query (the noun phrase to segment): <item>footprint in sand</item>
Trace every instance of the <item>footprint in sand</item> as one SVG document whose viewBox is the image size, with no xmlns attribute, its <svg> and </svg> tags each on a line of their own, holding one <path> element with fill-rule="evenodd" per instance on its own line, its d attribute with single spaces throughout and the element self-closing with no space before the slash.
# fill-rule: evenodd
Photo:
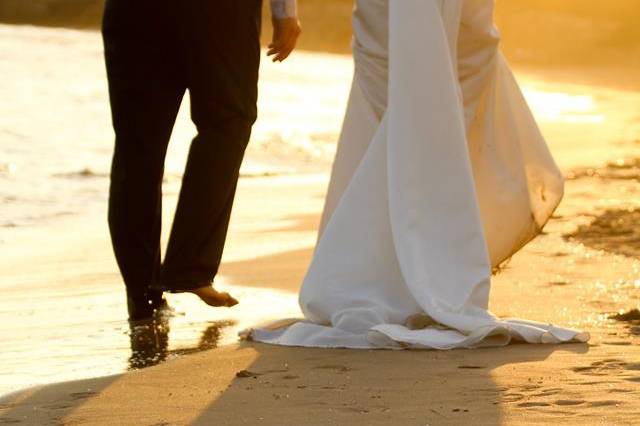
<svg viewBox="0 0 640 426">
<path fill-rule="evenodd" d="M 520 387 L 523 393 L 517 393 L 505 394 L 510 398 L 504 398 L 504 402 L 516 402 L 520 399 L 527 398 L 527 401 L 519 402 L 516 406 L 522 408 L 539 408 L 555 406 L 561 407 L 576 406 L 581 405 L 586 403 L 586 401 L 581 399 L 557 399 L 554 401 L 541 401 L 537 399 L 545 399 L 562 394 L 565 390 L 556 387 L 552 388 L 546 388 L 535 385 L 526 385 Z"/>
<path fill-rule="evenodd" d="M 565 281 L 554 281 L 547 284 L 550 286 L 565 286 L 570 284 L 569 282 Z"/>
<path fill-rule="evenodd" d="M 523 400 L 526 396 L 522 394 L 518 393 L 505 393 L 502 398 L 504 402 L 509 403 L 517 402 Z"/>
<path fill-rule="evenodd" d="M 367 414 L 371 411 L 370 410 L 362 407 L 350 407 L 345 406 L 341 407 L 335 407 L 334 410 L 336 411 L 353 414 L 353 413 L 362 414 Z"/>
<path fill-rule="evenodd" d="M 71 399 L 76 400 L 85 399 L 93 396 L 97 394 L 97 392 L 89 391 L 85 391 L 87 392 L 81 392 L 71 393 L 70 395 Z"/>
<path fill-rule="evenodd" d="M 578 385 L 585 386 L 601 385 L 608 384 L 617 384 L 620 382 L 616 381 L 604 380 L 584 381 L 579 381 L 578 379 L 577 383 Z"/>
<path fill-rule="evenodd" d="M 547 407 L 551 405 L 549 403 L 539 402 L 523 402 L 518 404 L 517 405 L 517 406 L 523 408 L 542 407 Z"/>
<path fill-rule="evenodd" d="M 621 379 L 615 382 L 584 382 L 579 384 L 584 385 L 588 385 L 597 383 L 601 384 L 606 383 L 620 383 L 620 380 L 624 380 L 636 383 L 640 383 L 640 376 L 632 377 L 624 376 L 625 370 L 629 372 L 640 371 L 640 363 L 628 363 L 616 358 L 612 358 L 594 362 L 590 365 L 571 368 L 573 372 L 589 376 L 611 376 L 611 378 L 616 378 Z M 619 392 L 626 392 L 622 388 Z"/>
<path fill-rule="evenodd" d="M 46 409 L 53 410 L 63 410 L 68 409 L 73 407 L 73 405 L 68 403 L 61 402 L 59 403 L 49 404 L 42 406 Z"/>
<path fill-rule="evenodd" d="M 628 389 L 611 389 L 607 391 L 610 393 L 630 393 L 634 392 L 634 390 Z"/>
<path fill-rule="evenodd" d="M 342 373 L 352 371 L 352 368 L 346 366 L 340 365 L 321 365 L 323 366 L 319 366 L 313 367 L 313 369 L 318 370 L 334 370 L 334 371 Z"/>
<path fill-rule="evenodd" d="M 539 397 L 555 395 L 563 391 L 561 388 L 550 388 L 548 389 L 544 389 L 537 393 L 531 395 L 535 397 Z"/>
<path fill-rule="evenodd" d="M 616 406 L 620 405 L 621 402 L 616 400 L 605 400 L 603 401 L 593 401 L 589 403 L 590 408 L 591 407 L 597 407 L 612 406 Z"/>
<path fill-rule="evenodd" d="M 612 358 L 599 361 L 595 361 L 588 366 L 581 366 L 572 368 L 573 372 L 582 374 L 586 375 L 597 376 L 603 376 L 610 375 L 613 370 L 621 370 L 627 367 L 629 364 L 620 359 Z"/>
<path fill-rule="evenodd" d="M 615 368 L 622 367 L 628 365 L 625 361 L 617 358 L 609 358 L 602 360 L 593 362 L 592 365 L 597 366 L 606 366 L 610 368 Z"/>
<path fill-rule="evenodd" d="M 299 376 L 295 375 L 286 375 L 282 376 L 282 379 L 287 380 L 294 380 L 299 378 Z"/>
<path fill-rule="evenodd" d="M 562 406 L 572 406 L 584 404 L 586 402 L 583 400 L 558 400 L 554 402 L 555 405 Z"/>
</svg>

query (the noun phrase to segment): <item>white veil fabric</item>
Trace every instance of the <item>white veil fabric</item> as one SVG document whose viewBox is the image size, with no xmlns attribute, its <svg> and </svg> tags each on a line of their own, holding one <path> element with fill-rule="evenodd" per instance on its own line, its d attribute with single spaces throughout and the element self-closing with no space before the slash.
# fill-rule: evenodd
<svg viewBox="0 0 640 426">
<path fill-rule="evenodd" d="M 318 244 L 299 296 L 304 320 L 249 330 L 244 336 L 267 343 L 297 346 L 365 348 L 419 348 L 442 349 L 505 345 L 514 340 L 536 343 L 587 342 L 589 334 L 531 321 L 497 318 L 487 310 L 492 270 L 538 234 L 559 203 L 563 194 L 563 179 L 505 60 L 498 50 L 499 36 L 493 24 L 493 0 L 358 0 L 354 16 L 354 81 L 328 191 Z M 422 329 L 409 329 L 405 324 L 416 313 L 429 319 Z"/>
</svg>

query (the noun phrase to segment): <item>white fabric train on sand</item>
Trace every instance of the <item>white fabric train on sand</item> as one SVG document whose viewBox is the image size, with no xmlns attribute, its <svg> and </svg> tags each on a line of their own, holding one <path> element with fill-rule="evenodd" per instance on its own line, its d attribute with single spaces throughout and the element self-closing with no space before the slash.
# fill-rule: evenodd
<svg viewBox="0 0 640 426">
<path fill-rule="evenodd" d="M 492 270 L 538 234 L 563 197 L 563 179 L 505 60 L 498 50 L 499 37 L 493 25 L 493 0 L 359 0 L 354 15 L 354 53 L 356 69 L 352 90 L 327 197 L 320 238 L 300 294 L 300 304 L 306 319 L 282 322 L 244 332 L 243 336 L 267 343 L 297 346 L 367 348 L 425 348 L 440 349 L 506 345 L 513 339 L 532 343 L 587 342 L 589 334 L 526 320 L 496 318 L 487 310 Z M 425 312 L 437 325 L 412 331 L 404 325 L 408 316 Z"/>
</svg>

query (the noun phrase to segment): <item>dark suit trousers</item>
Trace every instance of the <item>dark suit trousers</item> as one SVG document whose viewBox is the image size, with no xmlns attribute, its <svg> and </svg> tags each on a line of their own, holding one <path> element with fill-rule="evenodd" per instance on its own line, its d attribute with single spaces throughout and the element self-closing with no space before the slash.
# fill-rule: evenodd
<svg viewBox="0 0 640 426">
<path fill-rule="evenodd" d="M 159 297 L 162 291 L 178 291 L 204 285 L 212 281 L 218 270 L 226 236 L 241 163 L 256 115 L 257 83 L 260 54 L 259 40 L 261 0 L 106 0 L 103 33 L 113 124 L 116 137 L 111 174 L 109 222 L 115 254 L 130 297 Z M 192 118 L 198 133 L 192 142 L 165 259 L 161 264 L 160 243 L 162 194 L 161 190 L 166 149 L 185 90 L 190 93 Z"/>
</svg>

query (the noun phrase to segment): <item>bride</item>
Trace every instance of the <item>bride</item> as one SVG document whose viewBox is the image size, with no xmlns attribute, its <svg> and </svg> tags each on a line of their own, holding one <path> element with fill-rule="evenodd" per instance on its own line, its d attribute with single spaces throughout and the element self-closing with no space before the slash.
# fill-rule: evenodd
<svg viewBox="0 0 640 426">
<path fill-rule="evenodd" d="M 352 90 L 330 182 L 317 248 L 301 289 L 299 302 L 306 319 L 279 323 L 249 331 L 248 337 L 258 341 L 283 345 L 362 348 L 427 348 L 440 349 L 504 345 L 513 340 L 539 344 L 589 340 L 586 333 L 520 319 L 498 319 L 487 310 L 492 271 L 538 234 L 560 202 L 563 194 L 563 179 L 499 48 L 499 36 L 493 24 L 494 0 L 357 0 L 353 19 L 355 72 Z"/>
</svg>

